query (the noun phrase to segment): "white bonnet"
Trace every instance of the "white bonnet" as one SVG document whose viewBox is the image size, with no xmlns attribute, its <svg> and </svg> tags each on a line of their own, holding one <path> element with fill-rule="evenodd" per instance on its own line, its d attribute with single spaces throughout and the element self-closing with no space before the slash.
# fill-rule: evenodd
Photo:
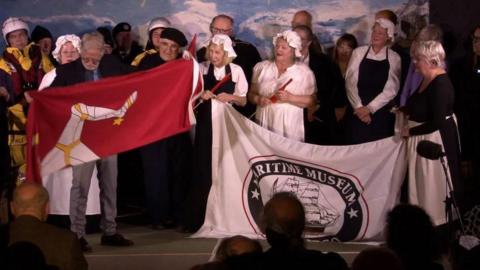
<svg viewBox="0 0 480 270">
<path fill-rule="evenodd" d="M 273 38 L 273 43 L 275 46 L 278 38 L 282 38 L 287 41 L 288 45 L 291 47 L 295 49 L 295 56 L 298 57 L 302 57 L 301 50 L 302 47 L 301 40 L 300 36 L 294 31 L 290 30 L 286 30 L 285 32 L 279 33 L 275 36 Z"/>
<path fill-rule="evenodd" d="M 229 36 L 224 34 L 217 34 L 213 36 L 210 42 L 217 45 L 222 45 L 225 52 L 227 52 L 227 56 L 230 58 L 234 58 L 238 56 L 237 55 L 234 50 L 232 44 L 232 42 Z"/>
<path fill-rule="evenodd" d="M 383 28 L 387 29 L 387 34 L 389 38 L 393 41 L 394 39 L 395 29 L 395 25 L 389 20 L 384 18 L 380 18 L 376 20 L 375 23 L 377 23 Z"/>
<path fill-rule="evenodd" d="M 148 29 L 149 32 L 157 28 L 165 28 L 170 27 L 171 24 L 169 20 L 163 17 L 157 17 L 153 19 L 152 19 L 149 24 Z"/>
<path fill-rule="evenodd" d="M 57 38 L 55 46 L 56 46 L 54 51 L 52 53 L 53 57 L 58 61 L 60 61 L 60 51 L 63 45 L 68 42 L 71 42 L 74 47 L 80 52 L 80 49 L 81 41 L 79 37 L 75 35 L 71 34 L 67 35 L 63 35 Z"/>
</svg>

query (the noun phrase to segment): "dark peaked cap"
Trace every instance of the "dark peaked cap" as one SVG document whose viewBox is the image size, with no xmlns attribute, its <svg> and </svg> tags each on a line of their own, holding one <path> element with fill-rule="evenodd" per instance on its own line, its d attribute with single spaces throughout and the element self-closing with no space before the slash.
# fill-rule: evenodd
<svg viewBox="0 0 480 270">
<path fill-rule="evenodd" d="M 46 38 L 50 38 L 53 42 L 53 38 L 52 35 L 48 29 L 39 25 L 37 25 L 34 29 L 31 34 L 31 39 L 36 43 L 38 43 L 41 39 Z"/>
<path fill-rule="evenodd" d="M 121 32 L 130 32 L 131 30 L 131 25 L 129 23 L 125 22 L 122 22 L 118 24 L 113 28 L 112 33 L 113 38 L 115 39 L 117 34 Z"/>
</svg>

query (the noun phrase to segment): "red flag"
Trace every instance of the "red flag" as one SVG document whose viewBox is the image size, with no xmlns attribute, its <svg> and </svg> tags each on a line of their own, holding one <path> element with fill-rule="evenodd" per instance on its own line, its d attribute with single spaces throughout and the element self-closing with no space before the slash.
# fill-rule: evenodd
<svg viewBox="0 0 480 270">
<path fill-rule="evenodd" d="M 193 113 L 190 104 L 190 99 L 193 93 L 200 85 L 198 66 L 195 61 L 177 60 L 151 70 L 118 77 L 110 78 L 95 82 L 90 82 L 38 92 L 31 94 L 34 100 L 30 108 L 27 123 L 28 149 L 27 179 L 40 181 L 39 175 L 46 175 L 67 166 L 79 164 L 135 148 L 185 131 L 190 128 Z"/>
<path fill-rule="evenodd" d="M 203 77 L 199 72 L 198 81 L 202 82 L 197 85 L 197 89 L 194 90 L 194 92 L 192 100 L 192 104 L 195 103 L 198 98 L 199 98 L 201 93 L 203 89 Z M 190 55 L 190 56 L 196 60 L 196 44 L 197 34 L 194 34 L 194 36 L 191 41 L 188 48 L 187 47 L 187 51 Z"/>
<path fill-rule="evenodd" d="M 192 56 L 192 57 L 197 58 L 195 57 L 196 55 L 196 44 L 197 34 L 194 34 L 194 36 L 191 41 L 187 50 L 189 51 Z"/>
<path fill-rule="evenodd" d="M 214 93 L 224 84 L 231 78 L 231 73 L 229 73 L 213 87 L 210 91 L 210 92 Z M 193 99 L 193 103 L 199 98 L 201 93 L 199 93 L 195 92 L 195 95 Z M 195 105 L 193 109 L 195 109 L 201 104 L 202 104 L 204 100 L 202 99 Z"/>
<path fill-rule="evenodd" d="M 290 78 L 287 82 L 280 87 L 277 91 L 284 91 L 288 85 L 292 82 L 292 78 Z M 276 96 L 277 95 L 272 95 L 270 99 L 272 103 L 276 103 L 278 100 Z"/>
</svg>

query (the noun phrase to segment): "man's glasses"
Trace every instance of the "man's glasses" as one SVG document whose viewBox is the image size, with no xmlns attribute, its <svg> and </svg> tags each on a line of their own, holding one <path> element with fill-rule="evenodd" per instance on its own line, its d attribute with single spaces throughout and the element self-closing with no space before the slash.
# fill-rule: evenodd
<svg viewBox="0 0 480 270">
<path fill-rule="evenodd" d="M 88 57 L 81 57 L 81 58 L 83 62 L 88 64 L 89 63 L 93 64 L 94 65 L 98 65 L 98 63 L 99 63 L 101 59 L 96 59 Z"/>
<path fill-rule="evenodd" d="M 211 27 L 211 32 L 214 34 L 227 34 L 227 35 L 231 33 L 232 33 L 233 29 L 232 28 L 228 29 L 222 29 L 214 27 Z"/>
<path fill-rule="evenodd" d="M 474 43 L 479 42 L 480 42 L 480 36 L 476 36 L 474 35 L 473 34 L 472 39 Z"/>
</svg>

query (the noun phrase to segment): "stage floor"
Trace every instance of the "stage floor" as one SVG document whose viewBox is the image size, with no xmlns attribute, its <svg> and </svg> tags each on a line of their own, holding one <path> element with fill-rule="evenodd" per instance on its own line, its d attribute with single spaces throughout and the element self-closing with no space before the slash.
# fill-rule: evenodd
<svg viewBox="0 0 480 270">
<path fill-rule="evenodd" d="M 89 269 L 94 270 L 127 269 L 141 269 L 145 270 L 156 269 L 189 269 L 194 265 L 207 262 L 211 256 L 213 250 L 217 243 L 218 239 L 190 238 L 190 234 L 184 234 L 171 230 L 153 230 L 149 227 L 145 225 L 135 225 L 119 223 L 119 232 L 129 239 L 134 241 L 136 245 L 129 247 L 108 247 L 100 245 L 100 240 L 101 234 L 97 233 L 88 235 L 87 239 L 93 248 L 93 252 L 85 254 L 89 264 Z M 319 242 L 307 242 L 307 248 L 325 251 L 331 251 L 338 252 L 350 264 L 354 257 L 362 250 L 373 245 L 373 243 L 341 243 Z M 261 241 L 264 249 L 268 249 L 268 243 L 265 241 Z"/>
</svg>

